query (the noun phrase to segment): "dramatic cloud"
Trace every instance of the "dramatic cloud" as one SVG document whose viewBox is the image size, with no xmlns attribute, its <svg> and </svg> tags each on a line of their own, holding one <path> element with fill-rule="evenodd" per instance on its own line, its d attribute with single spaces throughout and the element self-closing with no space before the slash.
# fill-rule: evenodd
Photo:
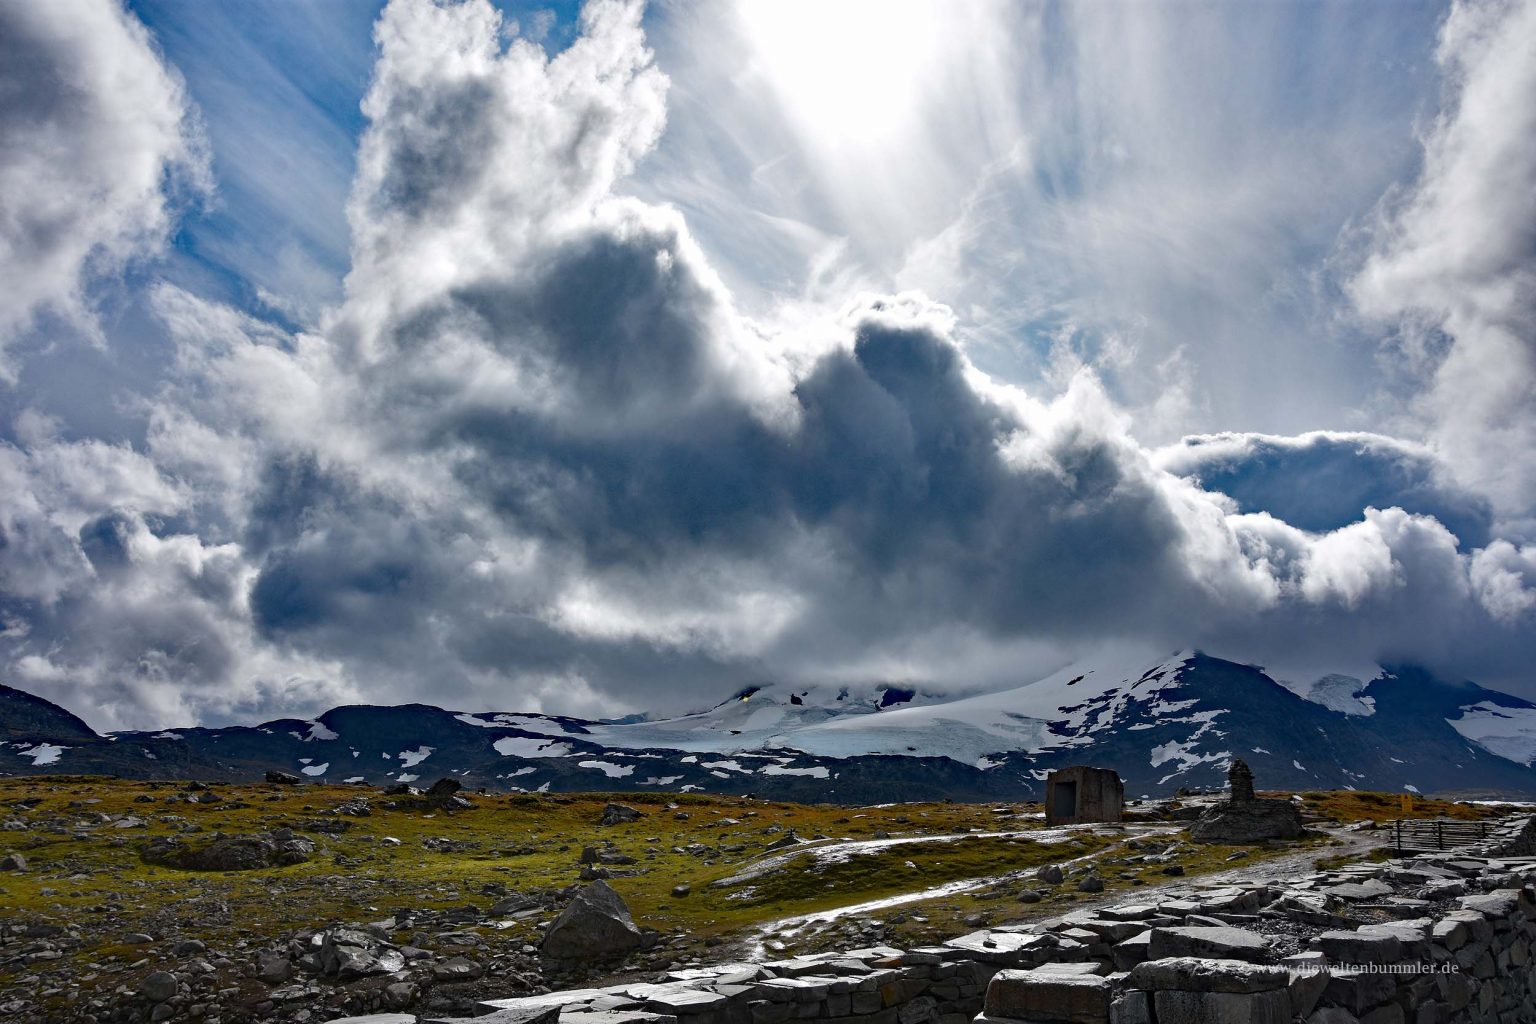
<svg viewBox="0 0 1536 1024">
<path fill-rule="evenodd" d="M 1387 203 L 1377 246 L 1352 284 L 1360 308 L 1372 317 L 1401 318 L 1400 346 L 1430 381 L 1419 407 L 1432 423 L 1432 437 L 1465 482 L 1487 493 L 1510 526 L 1528 539 L 1536 538 L 1536 308 L 1536 92 L 1536 67 L 1531 40 L 1536 37 L 1536 3 L 1531 0 L 1460 0 L 1443 23 L 1437 56 L 1446 77 L 1444 108 L 1425 134 L 1423 172 L 1416 184 Z"/>
<path fill-rule="evenodd" d="M 311 331 L 293 332 L 167 283 L 146 299 L 175 349 L 166 376 L 142 402 L 143 436 L 130 444 L 78 438 L 40 412 L 25 412 L 0 455 L 0 645 L 9 675 L 65 699 L 90 694 L 98 723 L 223 719 L 250 707 L 301 714 L 350 697 L 602 715 L 696 707 L 752 680 L 905 680 L 961 689 L 996 686 L 1104 643 L 1207 647 L 1218 654 L 1326 668 L 1376 659 L 1414 661 L 1508 685 L 1536 653 L 1536 567 L 1529 549 L 1499 537 L 1488 501 L 1463 489 L 1433 448 L 1372 434 L 1218 435 L 1149 450 L 1094 370 L 1063 358 L 1058 393 L 1045 398 L 982 373 L 966 350 L 957 314 L 917 292 L 848 294 L 835 314 L 808 313 L 792 331 L 744 314 L 676 209 L 624 194 L 624 184 L 663 135 L 668 85 L 646 44 L 637 3 L 593 0 L 574 43 L 556 55 L 509 33 L 491 4 L 393 0 L 375 27 L 380 48 L 349 210 L 354 252 L 343 299 Z"/>
<path fill-rule="evenodd" d="M 1197 435 L 1157 452 L 1157 465 L 1178 475 L 1192 477 L 1205 488 L 1232 497 L 1244 512 L 1267 512 L 1292 525 L 1317 533 L 1335 530 L 1358 520 L 1363 509 L 1396 507 L 1434 517 L 1454 533 L 1465 551 L 1487 545 L 1494 515 L 1488 501 L 1451 481 L 1449 468 L 1425 446 L 1375 434 L 1318 432 L 1291 437 L 1244 434 Z"/>
<path fill-rule="evenodd" d="M 0 11 L 0 210 L 0 375 L 15 370 L 3 361 L 5 343 L 44 309 L 91 329 L 88 288 L 94 278 L 117 271 L 135 257 L 156 252 L 165 243 L 172 219 L 169 185 L 203 188 L 206 172 L 196 127 L 178 77 L 162 63 L 144 27 L 114 0 L 63 0 L 39 4 L 4 4 Z"/>
</svg>

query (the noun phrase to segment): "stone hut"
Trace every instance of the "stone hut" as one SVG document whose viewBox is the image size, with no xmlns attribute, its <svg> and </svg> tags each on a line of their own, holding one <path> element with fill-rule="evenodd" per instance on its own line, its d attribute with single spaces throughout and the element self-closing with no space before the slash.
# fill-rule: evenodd
<svg viewBox="0 0 1536 1024">
<path fill-rule="evenodd" d="M 1218 843 L 1249 843 L 1272 839 L 1298 839 L 1306 834 L 1298 809 L 1290 800 L 1256 798 L 1252 770 L 1240 759 L 1234 759 L 1229 769 L 1230 796 L 1227 801 L 1209 808 L 1190 828 L 1190 837 L 1197 842 Z"/>
<path fill-rule="evenodd" d="M 1072 766 L 1050 772 L 1046 784 L 1045 812 L 1047 825 L 1056 825 L 1101 822 L 1120 822 L 1123 816 L 1124 784 L 1116 771 L 1088 766 Z"/>
</svg>

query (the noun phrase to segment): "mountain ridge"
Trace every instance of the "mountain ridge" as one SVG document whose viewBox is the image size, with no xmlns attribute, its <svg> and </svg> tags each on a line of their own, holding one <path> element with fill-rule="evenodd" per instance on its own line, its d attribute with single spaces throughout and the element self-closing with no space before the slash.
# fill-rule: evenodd
<svg viewBox="0 0 1536 1024">
<path fill-rule="evenodd" d="M 1262 786 L 1295 789 L 1343 788 L 1536 796 L 1536 704 L 1462 680 L 1446 680 L 1415 666 L 1386 666 L 1371 681 L 1329 674 L 1302 694 L 1256 667 L 1187 650 L 1157 659 L 1116 652 L 1009 689 L 946 700 L 931 689 L 880 685 L 825 691 L 773 683 L 741 688 L 706 711 L 659 720 L 598 720 L 515 712 L 460 712 L 427 704 L 338 706 L 310 719 L 286 718 L 253 725 L 96 733 L 79 718 L 38 695 L 0 686 L 0 774 L 108 774 L 129 777 L 246 781 L 278 769 L 317 781 L 407 785 L 449 774 L 471 787 L 533 791 L 637 791 L 747 793 L 782 799 L 853 802 L 943 798 L 986 800 L 1038 798 L 1050 769 L 1088 762 L 1120 771 L 1130 797 L 1220 786 L 1234 757 L 1252 764 Z"/>
</svg>

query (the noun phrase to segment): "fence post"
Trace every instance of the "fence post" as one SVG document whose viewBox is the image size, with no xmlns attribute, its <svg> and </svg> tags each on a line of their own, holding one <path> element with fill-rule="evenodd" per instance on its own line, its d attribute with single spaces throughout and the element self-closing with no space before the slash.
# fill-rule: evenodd
<svg viewBox="0 0 1536 1024">
<path fill-rule="evenodd" d="M 1437 850 L 1445 850 L 1444 839 L 1444 820 L 1441 819 L 1436 821 L 1437 845 Z"/>
</svg>

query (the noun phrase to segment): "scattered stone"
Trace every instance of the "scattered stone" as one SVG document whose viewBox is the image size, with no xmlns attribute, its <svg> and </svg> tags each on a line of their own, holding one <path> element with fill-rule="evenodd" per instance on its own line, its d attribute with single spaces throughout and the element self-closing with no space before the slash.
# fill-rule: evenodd
<svg viewBox="0 0 1536 1024">
<path fill-rule="evenodd" d="M 298 785 L 302 783 L 301 777 L 295 774 L 278 770 L 267 770 L 264 776 L 266 783 L 282 785 Z"/>
<path fill-rule="evenodd" d="M 0 871 L 24 871 L 27 867 L 27 862 L 24 856 L 19 853 L 10 853 L 0 859 Z"/>
</svg>

